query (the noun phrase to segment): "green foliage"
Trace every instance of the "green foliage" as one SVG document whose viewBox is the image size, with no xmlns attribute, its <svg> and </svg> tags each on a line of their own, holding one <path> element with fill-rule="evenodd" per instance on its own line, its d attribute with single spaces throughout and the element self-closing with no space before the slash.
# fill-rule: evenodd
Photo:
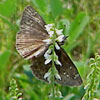
<svg viewBox="0 0 100 100">
<path fill-rule="evenodd" d="M 11 99 L 8 95 L 10 79 L 15 78 L 16 79 L 19 86 L 18 86 L 22 91 L 23 95 L 23 99 L 28 100 L 49 100 L 48 95 L 50 88 L 47 83 L 42 82 L 39 80 L 35 79 L 34 75 L 33 75 L 29 66 L 30 62 L 24 60 L 20 57 L 15 48 L 15 44 L 16 34 L 18 32 L 19 24 L 21 17 L 23 11 L 26 5 L 32 5 L 34 9 L 35 8 L 48 24 L 51 23 L 55 23 L 56 27 L 59 29 L 64 29 L 64 35 L 69 36 L 63 47 L 73 60 L 79 71 L 84 82 L 87 81 L 86 77 L 89 71 L 89 69 L 96 69 L 96 73 L 97 71 L 97 67 L 92 67 L 88 68 L 88 60 L 96 53 L 100 54 L 100 21 L 99 0 L 93 0 L 89 1 L 83 0 L 70 0 L 72 1 L 64 0 L 0 0 L 0 100 L 9 100 Z M 62 94 L 63 94 L 64 100 L 80 100 L 83 96 L 85 92 L 83 85 L 79 87 L 70 87 L 58 85 L 56 85 L 59 90 L 61 90 Z M 93 98 L 99 98 L 100 94 L 100 89 L 99 86 L 97 92 L 91 92 L 95 94 Z M 94 86 L 99 82 L 95 83 L 95 81 L 99 79 L 97 75 L 93 81 L 90 79 L 89 83 L 93 83 L 94 80 L 95 85 L 90 84 L 89 86 L 92 86 L 95 90 Z M 88 91 L 89 87 L 88 87 L 86 91 Z M 91 77 L 89 76 L 93 77 L 93 75 L 88 76 Z M 88 94 L 88 92 L 85 93 Z"/>
<path fill-rule="evenodd" d="M 87 83 L 85 87 L 86 91 L 86 92 L 82 100 L 94 100 L 95 97 L 96 99 L 95 95 L 97 94 L 94 94 L 98 92 L 97 88 L 98 90 L 100 79 L 99 80 L 100 76 L 100 73 L 99 75 L 100 71 L 100 55 L 96 54 L 95 57 L 96 58 L 91 58 L 90 60 L 90 64 L 91 72 L 88 74 L 87 79 Z M 100 99 L 100 97 L 97 98 Z"/>
<path fill-rule="evenodd" d="M 1 61 L 0 66 L 0 70 L 2 70 L 0 71 L 5 70 L 6 64 L 8 63 L 10 55 L 10 52 L 6 51 L 4 52 L 0 55 L 0 63 Z M 5 59 L 5 60 L 4 61 L 4 59 Z"/>
<path fill-rule="evenodd" d="M 89 21 L 89 17 L 84 13 L 79 13 L 74 21 L 70 26 L 69 33 L 68 31 L 69 35 L 69 38 L 68 39 L 69 45 L 65 46 L 65 49 L 68 51 L 72 50 L 73 48 L 79 44 L 80 43 L 75 41 L 79 38 L 79 37 L 82 33 L 83 35 L 83 30 L 84 30 L 86 26 Z M 76 42 L 76 43 L 75 44 L 75 42 Z"/>
<path fill-rule="evenodd" d="M 37 7 L 42 11 L 45 11 L 47 6 L 46 1 L 44 0 L 32 0 L 32 1 L 36 6 Z"/>
<path fill-rule="evenodd" d="M 16 31 L 16 27 L 12 24 L 14 23 L 12 23 L 6 18 L 0 15 L 0 20 L 1 18 L 3 22 L 7 24 L 8 24 L 8 25 L 12 30 Z"/>
<path fill-rule="evenodd" d="M 50 6 L 51 12 L 54 18 L 56 18 L 56 17 L 61 15 L 63 13 L 62 2 L 59 0 L 49 0 L 50 4 Z"/>
<path fill-rule="evenodd" d="M 10 1 L 12 0 L 6 0 L 5 2 L 1 2 L 0 5 L 0 14 L 6 17 L 11 17 L 12 15 L 12 13 L 13 15 L 16 9 L 16 5 L 17 1 L 15 0 Z"/>
</svg>

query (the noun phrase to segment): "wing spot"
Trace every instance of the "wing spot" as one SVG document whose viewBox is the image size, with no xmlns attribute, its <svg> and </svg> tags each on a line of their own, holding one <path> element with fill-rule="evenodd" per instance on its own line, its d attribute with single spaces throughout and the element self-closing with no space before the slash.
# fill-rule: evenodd
<svg viewBox="0 0 100 100">
<path fill-rule="evenodd" d="M 72 66 L 70 66 L 70 69 L 72 69 Z"/>
<path fill-rule="evenodd" d="M 66 75 L 66 72 L 65 72 L 62 74 Z"/>
<path fill-rule="evenodd" d="M 68 77 L 69 77 L 69 75 L 65 75 Z"/>
<path fill-rule="evenodd" d="M 74 77 L 74 79 L 78 78 L 79 76 L 79 74 L 76 74 Z"/>
</svg>

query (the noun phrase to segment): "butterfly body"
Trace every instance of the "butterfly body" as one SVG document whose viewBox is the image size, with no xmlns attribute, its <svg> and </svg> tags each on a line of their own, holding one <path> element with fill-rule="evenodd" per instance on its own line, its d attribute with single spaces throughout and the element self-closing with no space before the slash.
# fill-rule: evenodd
<svg viewBox="0 0 100 100">
<path fill-rule="evenodd" d="M 51 63 L 50 63 L 46 65 L 44 64 L 45 60 L 44 55 L 45 51 L 47 50 L 49 45 L 42 41 L 49 38 L 48 32 L 46 31 L 44 26 L 45 24 L 44 20 L 42 18 L 31 6 L 27 6 L 24 11 L 23 14 L 21 21 L 20 27 L 20 31 L 17 33 L 16 38 L 16 49 L 17 49 L 19 53 L 23 58 L 30 59 L 32 60 L 32 64 L 31 68 L 33 72 L 33 73 L 37 78 L 42 80 L 47 81 L 44 77 L 45 73 L 47 73 L 49 68 L 52 67 Z M 60 63 L 61 61 L 62 66 L 56 65 L 56 67 L 61 78 L 61 80 L 59 80 L 55 79 L 56 82 L 63 85 L 72 86 L 78 86 L 82 84 L 82 80 L 76 68 L 76 67 L 71 60 L 65 51 L 61 48 L 60 50 L 56 50 L 56 55 L 57 53 Z"/>
</svg>

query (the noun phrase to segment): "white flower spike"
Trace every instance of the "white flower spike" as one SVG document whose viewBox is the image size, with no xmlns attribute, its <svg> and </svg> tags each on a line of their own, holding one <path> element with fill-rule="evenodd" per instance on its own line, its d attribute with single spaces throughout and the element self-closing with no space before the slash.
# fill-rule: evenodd
<svg viewBox="0 0 100 100">
<path fill-rule="evenodd" d="M 55 41 L 55 47 L 58 51 L 60 48 L 60 47 L 57 43 L 57 42 L 61 42 L 64 41 L 64 36 L 62 32 L 63 32 L 63 29 L 57 30 L 59 29 L 54 28 L 54 24 L 47 24 L 49 25 L 45 25 L 45 27 L 48 33 L 50 38 L 48 39 L 43 40 L 44 43 L 45 41 L 47 45 L 48 43 L 48 45 L 53 43 L 53 39 L 52 41 L 53 37 L 52 39 L 53 34 L 57 34 L 54 36 L 56 36 Z M 44 56 L 46 60 L 45 63 L 46 64 L 50 63 L 52 60 L 52 54 L 51 53 L 52 51 L 49 47 L 48 49 L 45 53 Z M 55 61 L 56 64 L 62 66 L 62 65 L 58 59 L 58 57 Z M 55 56 L 57 56 L 56 54 Z"/>
</svg>

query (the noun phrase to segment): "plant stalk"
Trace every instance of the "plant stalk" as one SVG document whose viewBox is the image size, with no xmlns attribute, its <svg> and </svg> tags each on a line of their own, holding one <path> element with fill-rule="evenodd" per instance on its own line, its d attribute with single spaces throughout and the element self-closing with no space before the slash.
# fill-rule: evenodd
<svg viewBox="0 0 100 100">
<path fill-rule="evenodd" d="M 55 58 L 55 38 L 53 39 L 53 43 L 52 56 L 52 79 L 51 83 L 52 85 L 52 100 L 55 100 L 55 76 L 54 78 L 55 72 L 54 74 L 55 66 L 55 62 L 54 64 L 55 60 L 54 62 Z"/>
</svg>

